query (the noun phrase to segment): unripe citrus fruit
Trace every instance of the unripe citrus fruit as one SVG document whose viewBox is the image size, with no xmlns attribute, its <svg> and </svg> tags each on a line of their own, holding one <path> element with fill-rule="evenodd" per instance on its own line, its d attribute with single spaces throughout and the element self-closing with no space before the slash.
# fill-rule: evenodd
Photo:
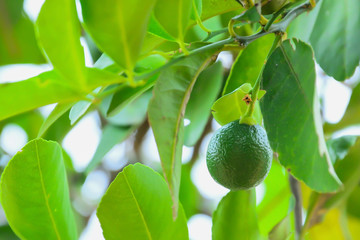
<svg viewBox="0 0 360 240">
<path fill-rule="evenodd" d="M 254 125 L 240 124 L 238 120 L 236 120 L 225 125 L 214 133 L 208 146 L 206 158 L 207 166 L 210 173 L 214 180 L 225 187 L 234 190 L 243 190 L 252 188 L 256 186 L 264 180 L 270 170 L 273 153 L 268 140 L 266 132 L 260 125 Z"/>
</svg>

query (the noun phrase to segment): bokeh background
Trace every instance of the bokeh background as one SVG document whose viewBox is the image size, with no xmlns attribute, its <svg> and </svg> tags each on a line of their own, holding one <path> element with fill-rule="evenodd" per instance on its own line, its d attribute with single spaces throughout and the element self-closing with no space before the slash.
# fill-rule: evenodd
<svg viewBox="0 0 360 240">
<path fill-rule="evenodd" d="M 54 129 L 54 135 L 58 136 L 63 147 L 72 159 L 74 169 L 69 175 L 71 183 L 71 198 L 79 222 L 82 229 L 80 239 L 85 240 L 94 239 L 98 240 L 103 239 L 101 228 L 95 212 L 96 207 L 110 183 L 121 169 L 128 164 L 139 161 L 161 172 L 159 157 L 152 132 L 147 123 L 145 114 L 139 115 L 133 111 L 137 104 L 148 104 L 136 100 L 133 107 L 126 110 L 128 118 L 141 122 L 140 128 L 126 140 L 112 148 L 104 157 L 101 166 L 86 176 L 83 172 L 93 157 L 100 140 L 104 120 L 97 110 L 91 111 L 72 126 L 68 118 L 64 118 L 64 128 Z M 183 172 L 182 200 L 187 214 L 190 238 L 196 240 L 204 240 L 211 239 L 211 215 L 218 203 L 228 190 L 214 182 L 207 170 L 205 160 L 206 148 L 212 133 L 221 126 L 211 119 L 207 126 L 201 142 L 194 147 L 183 147 Z M 23 8 L 19 22 L 7 31 L 0 32 L 5 42 L 0 48 L 0 83 L 20 81 L 37 75 L 52 68 L 46 61 L 36 43 L 33 26 L 44 0 L 0 0 L 0 21 L 4 21 L 6 15 L 13 14 L 4 8 L 5 1 L 12 4 L 18 8 Z M 14 154 L 22 148 L 28 141 L 36 136 L 39 127 L 55 106 L 53 104 L 8 120 L 0 122 L 0 168 L 3 169 Z M 325 75 L 321 69 L 317 67 L 317 82 L 323 120 L 328 126 L 338 123 L 343 116 L 349 102 L 352 90 L 360 80 L 360 74 L 358 70 L 351 79 L 341 83 Z M 85 51 L 86 66 L 93 66 L 95 58 L 99 56 L 91 41 L 84 36 L 81 41 Z M 221 61 L 225 70 L 229 70 L 235 56 L 232 52 L 222 52 L 219 56 L 217 61 Z M 356 125 L 335 133 L 332 137 L 338 137 L 344 135 L 360 135 L 360 127 Z M 256 188 L 257 198 L 257 205 L 260 206 L 267 191 L 265 183 Z M 0 232 L 10 231 L 3 211 L 0 208 Z M 222 20 L 216 17 L 205 22 L 210 29 L 221 25 Z M 4 45 L 10 51 L 9 46 L 19 50 L 19 54 L 16 58 L 5 52 Z M 276 171 L 283 178 L 286 172 L 275 162 L 272 171 Z M 7 99 L 2 99 L 1 104 L 7 104 Z M 189 124 L 189 120 L 185 119 L 184 125 Z M 80 10 L 78 15 L 81 21 Z"/>
</svg>

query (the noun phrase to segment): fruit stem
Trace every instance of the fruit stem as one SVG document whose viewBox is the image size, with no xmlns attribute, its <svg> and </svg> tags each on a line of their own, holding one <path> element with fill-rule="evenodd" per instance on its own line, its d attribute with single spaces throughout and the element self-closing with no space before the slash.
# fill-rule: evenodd
<svg viewBox="0 0 360 240">
<path fill-rule="evenodd" d="M 251 98 L 252 100 L 249 105 L 247 111 L 244 116 L 240 119 L 240 123 L 245 123 L 246 121 L 246 119 L 252 118 L 252 116 L 254 112 L 256 101 L 258 97 L 258 93 L 260 89 L 260 84 L 262 80 L 262 74 L 266 64 L 266 62 L 269 58 L 272 53 L 276 48 L 280 40 L 281 40 L 282 34 L 276 34 L 276 37 L 270 50 L 266 58 L 265 63 L 262 67 L 262 68 L 260 72 L 253 88 L 249 93 L 251 94 Z"/>
</svg>

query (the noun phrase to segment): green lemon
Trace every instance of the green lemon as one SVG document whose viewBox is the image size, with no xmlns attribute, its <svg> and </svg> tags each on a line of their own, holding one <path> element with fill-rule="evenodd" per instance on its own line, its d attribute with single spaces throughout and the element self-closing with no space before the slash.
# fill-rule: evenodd
<svg viewBox="0 0 360 240">
<path fill-rule="evenodd" d="M 260 125 L 254 125 L 240 124 L 238 120 L 236 120 L 225 125 L 214 133 L 208 146 L 206 158 L 207 166 L 210 173 L 214 180 L 225 187 L 234 190 L 244 190 L 252 188 L 261 183 L 267 175 L 270 169 L 273 153 L 268 140 L 266 132 Z"/>
</svg>

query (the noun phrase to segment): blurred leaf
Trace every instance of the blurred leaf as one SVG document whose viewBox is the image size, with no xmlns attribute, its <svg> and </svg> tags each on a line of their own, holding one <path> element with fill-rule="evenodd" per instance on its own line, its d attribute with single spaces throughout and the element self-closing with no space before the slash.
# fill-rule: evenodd
<svg viewBox="0 0 360 240">
<path fill-rule="evenodd" d="M 344 136 L 336 138 L 329 139 L 326 143 L 329 152 L 330 158 L 333 164 L 338 160 L 342 160 L 347 154 L 349 150 L 355 143 L 357 139 L 357 136 L 350 135 L 348 136 Z"/>
<path fill-rule="evenodd" d="M 270 171 L 264 182 L 264 196 L 261 202 L 257 207 L 257 213 L 259 221 L 259 226 L 260 232 L 264 235 L 268 235 L 272 228 L 283 219 L 288 215 L 289 209 L 289 205 L 290 199 L 292 195 L 290 189 L 288 178 L 288 175 L 285 170 L 278 162 L 274 160 L 271 167 Z"/>
<path fill-rule="evenodd" d="M 92 104 L 92 102 L 87 100 L 81 100 L 76 103 L 71 107 L 69 117 L 71 124 L 72 125 L 83 116 L 90 107 Z"/>
<path fill-rule="evenodd" d="M 30 19 L 26 15 L 23 11 L 23 0 L 2 0 L 0 4 L 0 42 L 0 65 L 23 63 L 41 63 L 45 62 L 41 52 L 36 41 L 34 29 L 34 25 Z"/>
<path fill-rule="evenodd" d="M 57 104 L 53 110 L 47 118 L 46 118 L 41 127 L 38 134 L 38 137 L 42 137 L 45 133 L 51 126 L 57 120 L 68 111 L 70 110 L 70 108 L 75 104 L 72 102 L 69 103 Z"/>
<path fill-rule="evenodd" d="M 5 225 L 0 227 L 0 239 L 9 240 L 19 240 L 19 239 L 8 225 Z"/>
<path fill-rule="evenodd" d="M 10 117 L 14 115 L 40 107 L 46 105 L 54 103 L 66 103 L 75 101 L 84 98 L 84 93 L 78 91 L 78 90 L 71 88 L 63 83 L 63 79 L 56 71 L 48 71 L 50 72 L 45 72 L 35 77 L 22 81 L 11 83 L 0 84 L 0 101 L 8 101 L 8 104 L 0 106 L 0 120 Z M 123 77 L 108 72 L 93 68 L 87 68 L 87 78 L 88 82 L 87 84 L 90 89 L 93 89 L 100 86 L 105 86 L 116 83 L 120 83 L 124 81 Z"/>
<path fill-rule="evenodd" d="M 347 210 L 348 214 L 359 219 L 360 221 L 360 207 L 359 203 L 360 201 L 360 186 L 358 185 L 351 194 L 348 199 L 347 202 L 346 207 L 347 205 Z"/>
<path fill-rule="evenodd" d="M 191 56 L 184 59 L 163 71 L 160 75 L 153 92 L 153 97 L 150 102 L 148 112 L 150 124 L 153 130 L 163 168 L 164 176 L 167 181 L 173 199 L 174 207 L 174 215 L 176 216 L 181 173 L 181 161 L 183 140 L 184 136 L 183 129 L 183 120 L 186 107 L 192 89 L 198 76 L 208 63 L 211 56 L 217 50 L 212 50 L 200 54 Z"/>
<path fill-rule="evenodd" d="M 159 75 L 160 74 L 156 74 L 151 77 L 145 80 L 145 84 L 134 87 L 124 84 L 121 86 L 119 86 L 120 89 L 105 100 L 106 102 L 106 115 L 110 117 L 114 116 L 120 112 L 125 106 L 131 103 L 131 102 L 153 86 Z M 136 65 L 135 71 L 139 73 L 145 73 L 152 70 L 157 68 L 165 64 L 166 60 L 162 56 L 154 54 L 156 55 L 151 55 L 144 58 L 138 61 Z"/>
<path fill-rule="evenodd" d="M 59 142 L 61 142 L 74 125 L 71 125 L 70 122 L 69 116 L 70 110 L 69 110 L 65 112 L 65 113 L 55 120 L 43 135 L 42 138 L 46 139 L 47 140 L 51 140 Z"/>
<path fill-rule="evenodd" d="M 350 0 L 345 4 L 336 0 L 323 1 L 323 2 L 319 11 L 310 39 L 310 41 L 314 49 L 316 60 L 325 72 L 336 79 L 341 81 L 352 76 L 357 66 L 359 66 L 360 56 L 360 50 L 358 47 L 358 42 L 356 39 L 360 38 L 360 2 L 356 0 Z"/>
<path fill-rule="evenodd" d="M 332 124 L 326 123 L 324 126 L 324 130 L 326 130 L 326 132 L 332 132 L 340 130 L 351 125 L 360 124 L 360 84 L 359 84 L 353 89 L 352 93 L 348 106 L 344 115 L 340 122 L 336 124 Z"/>
<path fill-rule="evenodd" d="M 274 151 L 278 153 L 281 164 L 297 178 L 303 181 L 310 187 L 319 192 L 333 192 L 339 189 L 341 183 L 334 170 L 327 150 L 321 124 L 319 105 L 315 87 L 315 67 L 310 46 L 294 38 L 293 41 L 287 40 L 282 43 L 271 55 L 266 64 L 263 75 L 263 88 L 267 93 L 261 103 L 261 108 L 264 118 L 265 125 L 271 145 Z"/>
<path fill-rule="evenodd" d="M 290 238 L 293 233 L 291 232 L 291 228 L 290 215 L 287 215 L 284 219 L 279 222 L 270 232 L 268 238 L 269 236 L 269 240 L 286 240 L 290 239 Z"/>
<path fill-rule="evenodd" d="M 241 14 L 232 18 L 232 19 L 237 21 L 239 22 L 254 23 L 259 21 L 260 19 L 260 15 L 255 6 L 253 6 Z M 271 48 L 271 45 L 270 46 Z"/>
<path fill-rule="evenodd" d="M 250 83 L 253 87 L 263 66 L 271 47 L 274 40 L 274 35 L 269 35 L 260 38 L 251 43 L 241 52 L 239 54 L 232 66 L 230 73 L 223 91 L 223 95 L 227 94 L 232 92 L 240 86 L 245 83 Z"/>
<path fill-rule="evenodd" d="M 150 52 L 156 48 L 160 45 L 164 43 L 165 41 L 164 39 L 157 36 L 149 32 L 148 32 L 145 37 L 144 40 L 142 47 L 141 54 L 142 55 L 146 54 Z M 148 27 L 152 26 L 151 25 L 150 21 Z M 178 47 L 177 45 L 176 43 L 176 47 Z M 151 17 L 150 20 L 151 22 Z"/>
<path fill-rule="evenodd" d="M 5 120 L 0 121 L 0 131 L 8 124 L 16 124 L 20 126 L 26 133 L 28 137 L 28 140 L 31 140 L 37 137 L 37 133 L 44 119 L 43 118 L 42 114 L 37 110 L 35 110 L 12 117 Z"/>
<path fill-rule="evenodd" d="M 217 97 L 220 91 L 222 85 L 223 75 L 224 70 L 220 61 L 218 61 L 203 71 L 199 76 L 195 84 L 191 93 L 189 101 L 186 108 L 185 115 L 185 119 L 190 120 L 190 124 L 186 125 L 184 129 L 184 144 L 188 146 L 194 146 L 201 136 L 210 116 L 211 112 L 211 107 L 213 103 Z"/>
<path fill-rule="evenodd" d="M 256 239 L 260 239 L 260 234 L 259 232 L 256 214 L 256 200 L 255 189 L 247 191 L 230 191 L 220 202 L 216 210 L 213 215 L 213 219 L 212 234 L 213 240 L 224 240 L 222 239 L 231 240 L 246 239 L 251 240 Z"/>
<path fill-rule="evenodd" d="M 160 67 L 166 63 L 167 59 L 162 56 L 158 54 L 153 54 L 139 60 L 136 64 L 135 71 L 138 73 L 146 73 L 151 71 Z"/>
<path fill-rule="evenodd" d="M 201 196 L 197 188 L 194 184 L 191 178 L 191 171 L 192 167 L 191 164 L 184 164 L 183 166 L 182 164 L 181 177 L 181 182 L 180 186 L 179 199 L 182 205 L 185 212 L 185 214 L 188 219 L 195 214 L 198 213 L 199 206 L 201 205 Z"/>
<path fill-rule="evenodd" d="M 299 38 L 303 41 L 308 42 L 306 43 L 310 44 L 310 37 L 315 25 L 318 14 L 322 4 L 325 1 L 318 1 L 316 4 L 315 8 L 310 11 L 306 14 L 304 14 L 300 15 L 291 22 L 287 30 L 288 36 L 290 38 Z"/>
<path fill-rule="evenodd" d="M 63 149 L 62 148 L 62 152 L 64 163 L 66 170 L 71 172 L 75 172 L 75 169 L 73 165 L 73 162 L 69 154 Z"/>
<path fill-rule="evenodd" d="M 340 226 L 340 213 L 338 209 L 334 209 L 327 213 L 323 222 L 313 227 L 309 230 L 307 235 L 308 239 L 315 240 L 330 239 L 345 240 L 343 233 Z"/>
<path fill-rule="evenodd" d="M 55 142 L 51 142 L 40 139 L 37 139 L 30 142 L 10 160 L 1 177 L 1 203 L 6 215 L 8 222 L 16 234 L 23 239 L 77 239 L 77 231 L 69 197 L 69 192 L 61 147 Z"/>
<path fill-rule="evenodd" d="M 132 72 L 136 62 L 140 54 L 142 44 L 146 33 L 147 27 L 151 12 L 156 1 L 152 0 L 143 1 L 141 0 L 130 0 L 132 1 L 122 0 L 117 1 L 109 0 L 100 1 L 94 0 L 81 0 L 82 12 L 86 28 L 100 48 L 103 51 L 129 72 Z"/>
<path fill-rule="evenodd" d="M 127 85 L 123 85 L 114 95 L 109 97 L 108 101 L 110 102 L 108 105 L 107 116 L 112 117 L 112 116 L 116 116 L 121 110 L 129 104 L 146 91 L 153 87 L 158 77 L 158 75 L 154 75 L 154 76 L 148 79 L 144 85 L 136 87 L 131 87 Z"/>
<path fill-rule="evenodd" d="M 205 20 L 214 16 L 218 15 L 235 10 L 240 9 L 242 9 L 242 6 L 236 1 L 228 1 L 230 0 L 224 1 L 204 0 L 202 2 L 202 10 L 201 19 Z"/>
<path fill-rule="evenodd" d="M 46 105 L 58 102 L 75 101 L 81 97 L 80 93 L 78 93 L 61 83 L 62 78 L 54 71 L 45 72 L 35 77 L 23 81 L 11 83 L 3 84 L 0 85 L 0 98 L 2 102 L 6 100 L 7 104 L 2 104 L 0 107 L 0 120 L 2 120 L 17 114 L 24 112 Z"/>
<path fill-rule="evenodd" d="M 106 125 L 102 132 L 102 135 L 98 146 L 93 157 L 88 165 L 85 170 L 86 173 L 88 173 L 95 169 L 95 168 L 102 160 L 105 155 L 117 144 L 125 140 L 125 139 L 137 128 L 133 126 L 131 127 L 121 127 L 108 124 L 109 125 Z"/>
<path fill-rule="evenodd" d="M 202 0 L 192 0 L 193 4 L 192 3 L 193 8 L 192 6 L 191 18 L 192 20 L 196 20 L 198 15 L 198 17 L 200 17 L 202 12 Z"/>
<path fill-rule="evenodd" d="M 192 0 L 179 0 L 175 1 L 163 0 L 157 0 L 154 10 L 154 17 L 157 21 L 167 33 L 177 41 L 184 41 L 185 31 L 189 23 L 192 7 Z"/>
<path fill-rule="evenodd" d="M 351 148 L 349 154 L 341 161 L 337 161 L 335 165 L 335 169 L 337 174 L 341 180 L 344 184 L 340 191 L 330 194 L 322 194 L 313 192 L 311 196 L 308 212 L 308 216 L 312 216 L 306 219 L 306 225 L 310 227 L 322 221 L 324 216 L 328 211 L 345 203 L 350 195 L 359 184 L 360 178 L 360 152 L 359 150 L 360 142 L 357 142 L 355 146 Z"/>
<path fill-rule="evenodd" d="M 176 41 L 176 39 L 168 33 L 156 18 L 154 12 L 151 16 L 149 23 L 148 30 L 148 32 L 152 34 L 165 40 L 172 41 Z"/>
<path fill-rule="evenodd" d="M 188 239 L 186 220 L 184 213 L 181 207 L 177 219 L 173 222 L 171 207 L 171 198 L 165 182 L 161 176 L 149 167 L 137 163 L 137 164 L 127 166 L 116 178 L 111 184 L 101 201 L 97 211 L 97 214 L 100 221 L 104 236 L 107 240 L 116 239 L 175 239 L 179 240 Z"/>
<path fill-rule="evenodd" d="M 56 70 L 57 70 L 66 78 L 62 79 L 70 85 L 85 89 L 86 85 L 86 74 L 84 52 L 83 48 L 80 43 L 81 30 L 79 21 L 77 15 L 75 3 L 73 0 L 46 0 L 42 7 L 36 23 L 37 25 L 39 40 L 47 55 Z"/>
<path fill-rule="evenodd" d="M 360 57 L 360 51 L 357 39 L 360 38 L 360 2 L 356 0 L 350 0 L 346 3 L 335 0 L 328 0 L 326 1 L 321 1 L 314 12 L 309 16 L 304 16 L 296 21 L 292 28 L 295 28 L 291 34 L 309 40 L 314 50 L 316 59 L 323 70 L 329 75 L 340 81 L 342 81 L 350 77 L 354 74 L 355 68 L 359 65 Z"/>
<path fill-rule="evenodd" d="M 147 114 L 148 105 L 151 97 L 152 97 L 152 95 L 151 91 L 149 91 L 144 93 L 131 102 L 122 109 L 119 113 L 115 115 L 110 117 L 106 117 L 106 118 L 111 124 L 116 125 L 125 126 L 134 125 L 138 125 L 142 123 L 145 119 Z"/>
<path fill-rule="evenodd" d="M 124 69 L 117 64 L 108 56 L 107 56 L 104 52 L 94 64 L 94 67 L 105 70 L 110 72 L 120 74 L 123 70 Z"/>
<path fill-rule="evenodd" d="M 212 113 L 216 121 L 221 125 L 225 125 L 233 121 L 238 120 L 243 116 L 244 116 L 248 108 L 248 106 L 244 100 L 243 100 L 246 95 L 252 90 L 252 86 L 248 83 L 244 83 L 239 87 L 232 92 L 225 95 L 220 98 L 213 104 L 212 109 Z M 253 116 L 257 124 L 262 125 L 262 117 L 259 104 L 258 105 L 258 101 L 255 105 L 254 115 Z M 258 99 L 261 99 L 266 91 L 260 90 L 258 94 Z"/>
</svg>

